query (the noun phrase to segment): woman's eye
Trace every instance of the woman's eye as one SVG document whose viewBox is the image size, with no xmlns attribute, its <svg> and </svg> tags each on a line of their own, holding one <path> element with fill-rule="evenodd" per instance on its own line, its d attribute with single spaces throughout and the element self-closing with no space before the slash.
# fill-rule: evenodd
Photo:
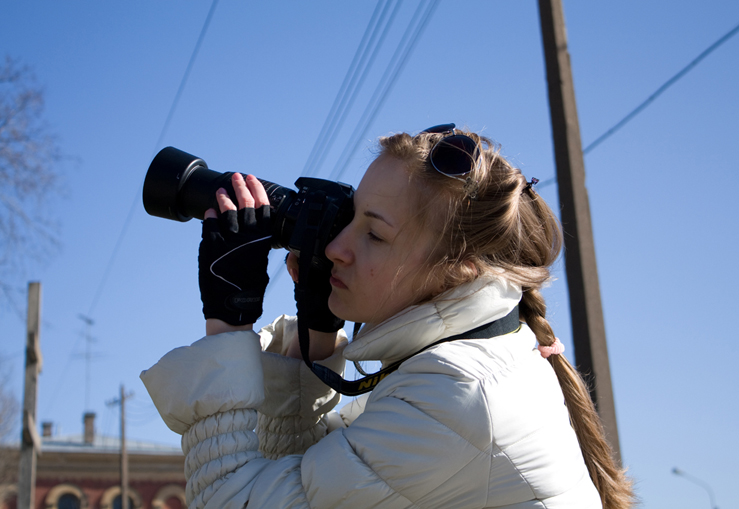
<svg viewBox="0 0 739 509">
<path fill-rule="evenodd" d="M 368 236 L 371 242 L 377 242 L 375 243 L 383 242 L 383 239 L 374 234 L 373 232 L 369 231 L 368 234 Z"/>
</svg>

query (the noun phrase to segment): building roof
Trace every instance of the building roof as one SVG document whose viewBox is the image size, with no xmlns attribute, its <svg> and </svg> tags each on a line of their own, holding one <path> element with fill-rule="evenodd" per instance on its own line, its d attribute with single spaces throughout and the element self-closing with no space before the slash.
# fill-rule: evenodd
<svg viewBox="0 0 739 509">
<path fill-rule="evenodd" d="M 90 453 L 116 453 L 120 451 L 120 438 L 116 436 L 105 436 L 96 434 L 92 443 L 84 443 L 84 435 L 79 434 L 75 435 L 42 437 L 42 452 L 67 452 Z M 181 447 L 126 438 L 126 448 L 129 454 L 175 455 L 182 455 Z"/>
</svg>

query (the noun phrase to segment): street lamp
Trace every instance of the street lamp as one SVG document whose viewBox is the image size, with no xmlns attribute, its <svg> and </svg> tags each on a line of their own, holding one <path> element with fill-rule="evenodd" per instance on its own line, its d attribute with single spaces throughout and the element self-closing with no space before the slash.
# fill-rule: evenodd
<svg viewBox="0 0 739 509">
<path fill-rule="evenodd" d="M 672 473 L 676 475 L 681 476 L 698 485 L 704 488 L 708 492 L 712 509 L 719 509 L 715 502 L 714 494 L 710 486 L 706 483 L 695 477 L 690 475 L 676 467 L 672 468 Z"/>
</svg>

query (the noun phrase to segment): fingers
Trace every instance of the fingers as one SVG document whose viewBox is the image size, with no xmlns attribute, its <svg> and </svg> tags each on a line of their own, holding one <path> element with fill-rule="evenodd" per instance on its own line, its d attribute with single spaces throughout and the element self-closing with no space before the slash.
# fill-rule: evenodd
<svg viewBox="0 0 739 509">
<path fill-rule="evenodd" d="M 238 210 L 228 195 L 227 191 L 223 188 L 219 188 L 216 193 L 216 200 L 218 204 L 220 212 L 223 213 L 229 210 Z"/>
<path fill-rule="evenodd" d="M 241 173 L 234 173 L 231 178 L 238 205 L 238 209 L 253 208 L 258 208 L 264 205 L 269 205 L 269 200 L 266 192 L 263 186 L 256 177 L 252 175 L 247 175 L 246 181 Z M 237 210 L 237 206 L 233 202 L 225 189 L 221 188 L 216 193 L 216 198 L 219 208 L 222 213 L 228 210 Z"/>
<path fill-rule="evenodd" d="M 268 196 L 264 187 L 260 181 L 253 175 L 247 175 L 246 184 L 254 199 L 254 208 L 258 208 L 264 205 L 269 205 L 269 201 Z"/>
<path fill-rule="evenodd" d="M 250 208 L 254 208 L 255 204 L 255 201 L 243 177 L 240 173 L 234 173 L 232 176 L 232 183 L 238 203 L 239 209 Z"/>
</svg>

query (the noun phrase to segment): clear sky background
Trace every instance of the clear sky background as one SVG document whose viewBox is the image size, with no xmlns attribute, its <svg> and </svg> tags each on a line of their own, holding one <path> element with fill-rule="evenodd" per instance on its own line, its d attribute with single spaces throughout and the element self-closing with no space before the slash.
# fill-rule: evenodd
<svg viewBox="0 0 739 509">
<path fill-rule="evenodd" d="M 70 160 L 59 166 L 66 183 L 66 198 L 49 197 L 46 204 L 59 220 L 63 249 L 15 282 L 22 307 L 28 279 L 43 282 L 42 370 L 37 421 L 53 421 L 59 434 L 80 434 L 84 410 L 96 411 L 99 433 L 117 434 L 118 409 L 106 405 L 123 385 L 132 393 L 128 437 L 176 445 L 179 437 L 163 426 L 137 376 L 171 348 L 196 341 L 204 332 L 197 282 L 198 220 L 183 224 L 147 216 L 139 194 L 151 157 L 169 144 L 202 157 L 213 170 L 247 172 L 289 186 L 300 176 L 375 8 L 373 1 L 265 2 L 219 1 L 164 139 L 157 143 L 211 6 L 210 1 L 0 1 L 0 49 L 33 69 L 46 94 L 45 117 Z M 586 169 L 622 453 L 645 508 L 705 508 L 709 497 L 702 488 L 670 473 L 674 466 L 710 483 L 722 508 L 739 506 L 736 484 L 739 433 L 736 312 L 739 201 L 734 197 L 739 178 L 739 35 L 720 47 L 621 130 L 586 155 Z M 437 123 L 456 122 L 500 141 L 504 153 L 529 176 L 545 180 L 554 176 L 553 151 L 537 4 L 532 0 L 448 0 L 440 2 L 393 87 L 367 129 L 340 179 L 355 186 L 372 157 L 376 137 L 398 131 L 416 132 Z M 727 0 L 623 0 L 619 2 L 564 1 L 583 145 L 591 143 L 739 22 L 739 2 Z M 317 175 L 328 178 L 370 102 L 419 3 L 403 2 L 346 119 Z M 14 391 L 21 400 L 26 316 L 7 306 L 0 310 L 0 354 L 12 362 Z M 551 321 L 572 355 L 566 281 L 561 261 L 547 295 Z M 294 308 L 290 278 L 273 276 L 260 325 Z M 89 364 L 85 362 L 86 328 L 79 314 L 92 318 Z M 554 208 L 558 207 L 556 184 L 538 190 Z M 270 273 L 278 272 L 282 253 L 274 252 Z"/>
</svg>

